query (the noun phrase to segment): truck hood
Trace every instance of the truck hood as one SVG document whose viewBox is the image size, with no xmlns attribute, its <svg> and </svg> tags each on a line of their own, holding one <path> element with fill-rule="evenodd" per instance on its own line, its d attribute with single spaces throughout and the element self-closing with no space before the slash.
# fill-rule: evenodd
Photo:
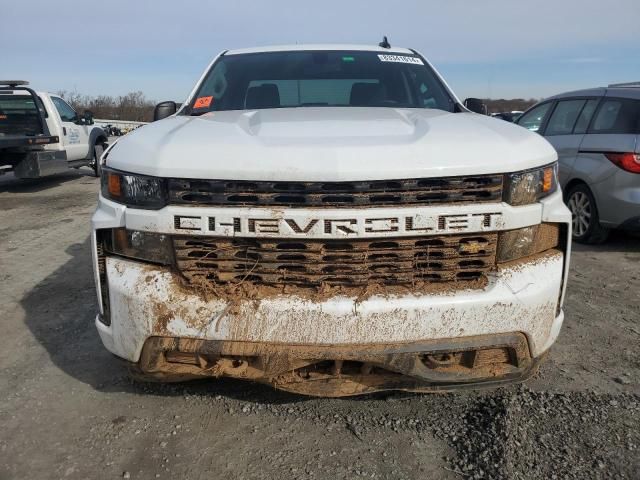
<svg viewBox="0 0 640 480">
<path fill-rule="evenodd" d="M 472 113 L 449 113 L 440 110 L 344 107 L 303 107 L 244 111 L 211 112 L 197 117 L 176 116 L 144 126 L 120 139 L 108 155 L 107 166 L 121 170 L 162 177 L 250 180 L 317 181 L 338 181 L 392 179 L 500 173 L 528 169 L 552 162 L 558 158 L 553 147 L 540 136 L 508 122 Z"/>
</svg>

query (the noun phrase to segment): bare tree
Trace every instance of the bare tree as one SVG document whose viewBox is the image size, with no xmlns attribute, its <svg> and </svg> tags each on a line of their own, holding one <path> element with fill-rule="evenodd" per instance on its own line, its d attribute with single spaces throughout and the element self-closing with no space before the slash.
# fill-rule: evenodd
<svg viewBox="0 0 640 480">
<path fill-rule="evenodd" d="M 151 121 L 153 116 L 154 102 L 146 98 L 142 91 L 131 92 L 125 95 L 116 97 L 101 95 L 94 97 L 80 94 L 79 92 L 59 91 L 58 94 L 68 102 L 79 114 L 85 110 L 90 110 L 96 118 L 116 120 L 143 121 Z"/>
<path fill-rule="evenodd" d="M 488 113 L 492 113 L 516 111 L 523 111 L 539 101 L 535 99 L 483 99 L 488 108 Z"/>
<path fill-rule="evenodd" d="M 62 97 L 80 113 L 86 110 L 91 110 L 96 118 L 116 120 L 143 121 L 152 121 L 153 116 L 154 102 L 146 98 L 143 92 L 139 91 L 131 92 L 122 96 L 114 97 L 105 95 L 93 96 L 82 95 L 76 91 L 59 91 L 58 94 Z M 488 113 L 516 111 L 524 111 L 539 100 L 533 99 L 483 99 L 488 108 Z"/>
</svg>

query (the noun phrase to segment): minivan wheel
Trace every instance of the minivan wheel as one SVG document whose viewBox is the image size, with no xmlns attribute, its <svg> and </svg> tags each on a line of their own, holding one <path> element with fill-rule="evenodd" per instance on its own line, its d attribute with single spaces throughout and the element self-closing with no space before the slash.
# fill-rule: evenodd
<svg viewBox="0 0 640 480">
<path fill-rule="evenodd" d="M 604 242 L 608 236 L 609 230 L 600 225 L 595 199 L 589 189 L 585 184 L 579 184 L 570 189 L 567 195 L 567 205 L 572 214 L 572 235 L 574 240 L 580 243 L 595 244 Z"/>
</svg>

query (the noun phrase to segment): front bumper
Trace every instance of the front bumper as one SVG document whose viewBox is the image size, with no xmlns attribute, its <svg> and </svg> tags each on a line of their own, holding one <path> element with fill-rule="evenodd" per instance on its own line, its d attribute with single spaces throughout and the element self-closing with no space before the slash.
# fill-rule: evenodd
<svg viewBox="0 0 640 480">
<path fill-rule="evenodd" d="M 139 363 L 130 365 L 132 373 L 142 373 L 144 377 L 163 381 L 181 381 L 186 379 L 223 376 L 266 383 L 280 389 L 305 395 L 339 397 L 369 393 L 384 390 L 399 390 L 419 392 L 445 391 L 472 386 L 495 386 L 505 383 L 524 380 L 535 371 L 541 357 L 531 359 L 526 338 L 522 333 L 464 337 L 447 340 L 433 340 L 411 343 L 321 346 L 268 344 L 264 343 L 196 340 L 166 337 L 152 337 L 146 341 Z"/>
<path fill-rule="evenodd" d="M 184 285 L 183 279 L 170 269 L 112 256 L 104 257 L 100 275 L 94 237 L 94 265 L 102 315 L 101 283 L 107 286 L 109 326 L 97 315 L 96 324 L 105 347 L 147 375 L 166 380 L 211 376 L 232 376 L 266 382 L 283 389 L 309 394 L 346 395 L 392 388 L 407 390 L 447 389 L 470 384 L 512 381 L 527 377 L 558 336 L 563 319 L 561 307 L 569 261 L 570 215 L 559 192 L 535 205 L 518 208 L 496 205 L 506 213 L 499 229 L 504 230 L 546 222 L 565 223 L 567 243 L 563 251 L 554 250 L 502 266 L 490 274 L 485 288 L 426 294 L 375 295 L 363 300 L 342 296 L 311 300 L 289 294 L 262 298 L 228 300 L 204 295 Z M 130 211 L 102 198 L 93 220 L 94 229 L 122 227 L 171 232 L 170 227 L 151 219 L 153 212 Z M 453 363 L 425 369 L 424 359 L 443 353 L 457 358 Z M 309 378 L 309 365 L 314 365 L 314 375 L 320 375 L 320 382 L 298 382 L 301 373 Z M 501 363 L 476 365 L 476 359 L 488 355 L 502 358 Z"/>
<path fill-rule="evenodd" d="M 409 295 L 400 297 L 374 296 L 361 302 L 352 298 L 336 297 L 316 302 L 293 296 L 283 296 L 258 300 L 251 299 L 228 302 L 218 299 L 207 299 L 185 288 L 177 275 L 167 269 L 113 257 L 106 257 L 106 271 L 108 281 L 111 325 L 107 326 L 98 319 L 96 324 L 105 346 L 113 353 L 131 362 L 138 362 L 145 341 L 153 336 L 201 339 L 205 340 L 308 345 L 339 345 L 388 344 L 516 332 L 525 334 L 533 358 L 547 350 L 558 335 L 563 316 L 558 307 L 563 277 L 564 255 L 559 253 L 542 256 L 530 262 L 502 269 L 489 279 L 489 283 L 484 289 L 418 296 Z"/>
</svg>

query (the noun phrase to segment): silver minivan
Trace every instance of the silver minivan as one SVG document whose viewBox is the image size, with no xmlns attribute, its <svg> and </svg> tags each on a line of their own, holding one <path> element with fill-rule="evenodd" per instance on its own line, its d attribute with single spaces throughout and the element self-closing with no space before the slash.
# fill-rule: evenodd
<svg viewBox="0 0 640 480">
<path fill-rule="evenodd" d="M 600 243 L 605 241 L 611 228 L 620 228 L 640 232 L 640 82 L 565 93 L 549 98 L 533 106 L 515 122 L 523 127 L 541 134 L 556 148 L 559 158 L 559 177 L 567 204 L 573 215 L 573 239 L 583 243 Z"/>
</svg>

